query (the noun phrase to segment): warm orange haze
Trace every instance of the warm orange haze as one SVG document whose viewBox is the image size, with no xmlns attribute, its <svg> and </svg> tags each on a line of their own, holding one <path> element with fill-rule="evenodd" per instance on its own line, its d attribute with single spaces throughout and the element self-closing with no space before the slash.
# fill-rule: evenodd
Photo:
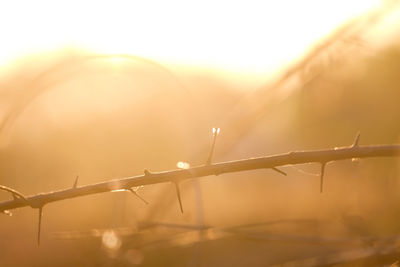
<svg viewBox="0 0 400 267">
<path fill-rule="evenodd" d="M 172 1 L 49 1 L 25 2 L 11 1 L 3 4 L 0 20 L 2 39 L 0 57 L 2 63 L 33 53 L 44 52 L 62 47 L 78 47 L 92 52 L 112 54 L 132 54 L 153 59 L 159 62 L 197 67 L 211 67 L 223 71 L 230 71 L 265 75 L 301 56 L 313 43 L 326 36 L 339 25 L 352 18 L 363 14 L 381 6 L 380 0 L 338 1 L 329 3 L 313 0 L 297 1 L 204 1 L 200 2 L 171 0 Z"/>
<path fill-rule="evenodd" d="M 397 266 L 400 259 L 399 175 L 400 83 L 399 4 L 395 1 L 307 1 L 128 1 L 98 2 L 10 1 L 1 5 L 0 84 L 0 207 L 0 266 L 332 266 Z"/>
</svg>

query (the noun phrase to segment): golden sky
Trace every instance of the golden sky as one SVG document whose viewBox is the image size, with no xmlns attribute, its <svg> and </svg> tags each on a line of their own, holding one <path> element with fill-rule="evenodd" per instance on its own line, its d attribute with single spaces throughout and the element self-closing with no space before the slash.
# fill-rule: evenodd
<svg viewBox="0 0 400 267">
<path fill-rule="evenodd" d="M 170 0 L 166 1 L 74 1 L 55 1 L 38 0 L 34 1 L 3 1 L 0 5 L 0 66 L 29 54 L 71 47 L 104 53 L 127 53 L 149 58 L 164 63 L 181 64 L 252 73 L 267 73 L 299 56 L 315 42 L 331 32 L 336 27 L 350 18 L 368 11 L 380 4 L 379 0 L 341 0 L 331 1 L 309 0 L 295 1 L 291 0 L 269 1 L 217 1 L 213 0 L 191 1 Z"/>
</svg>

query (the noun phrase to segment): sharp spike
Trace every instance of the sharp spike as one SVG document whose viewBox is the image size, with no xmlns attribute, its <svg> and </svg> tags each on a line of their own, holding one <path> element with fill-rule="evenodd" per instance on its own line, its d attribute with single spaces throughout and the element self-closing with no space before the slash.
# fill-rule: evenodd
<svg viewBox="0 0 400 267">
<path fill-rule="evenodd" d="M 41 229 L 42 217 L 43 205 L 42 207 L 41 205 L 41 208 L 40 206 L 38 210 L 39 214 L 38 227 L 38 234 L 37 238 L 38 246 L 40 246 Z"/>
<path fill-rule="evenodd" d="M 360 136 L 360 132 L 358 132 L 355 139 L 353 144 L 352 147 L 355 148 L 353 147 L 358 147 Z"/>
<path fill-rule="evenodd" d="M 135 191 L 131 188 L 128 189 L 128 190 L 137 197 L 141 200 L 146 204 L 149 204 L 149 202 L 148 202 L 143 198 Z"/>
<path fill-rule="evenodd" d="M 24 195 L 23 195 L 19 192 L 11 188 L 4 186 L 0 185 L 0 190 L 6 191 L 12 194 L 14 200 L 21 199 L 22 199 L 26 202 L 28 203 L 28 201 Z"/>
<path fill-rule="evenodd" d="M 325 172 L 325 168 L 326 164 L 324 161 L 322 164 L 321 162 L 321 167 L 320 182 L 320 193 L 324 192 L 323 191 L 323 181 L 325 180 L 323 180 Z"/>
<path fill-rule="evenodd" d="M 77 188 L 78 183 L 79 175 L 77 175 L 73 185 L 73 188 Z"/>
<path fill-rule="evenodd" d="M 285 176 L 287 176 L 287 173 L 275 167 L 274 167 L 271 169 Z"/>
<path fill-rule="evenodd" d="M 213 155 L 216 141 L 218 135 L 220 131 L 220 128 L 213 128 L 213 141 L 210 152 L 209 156 L 206 162 L 206 165 L 210 165 L 212 160 Z"/>
<path fill-rule="evenodd" d="M 178 200 L 179 201 L 181 213 L 183 213 L 183 207 L 181 197 L 179 186 L 178 182 L 173 182 L 175 186 Z"/>
</svg>

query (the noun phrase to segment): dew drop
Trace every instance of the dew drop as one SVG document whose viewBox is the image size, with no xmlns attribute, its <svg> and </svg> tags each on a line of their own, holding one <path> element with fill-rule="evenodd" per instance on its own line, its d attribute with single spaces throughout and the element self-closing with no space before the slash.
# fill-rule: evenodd
<svg viewBox="0 0 400 267">
<path fill-rule="evenodd" d="M 181 162 L 178 162 L 176 166 L 180 169 L 188 169 L 190 168 L 190 164 L 189 163 L 180 161 Z"/>
<path fill-rule="evenodd" d="M 12 212 L 8 210 L 4 210 L 3 213 L 8 216 L 12 216 Z"/>
</svg>

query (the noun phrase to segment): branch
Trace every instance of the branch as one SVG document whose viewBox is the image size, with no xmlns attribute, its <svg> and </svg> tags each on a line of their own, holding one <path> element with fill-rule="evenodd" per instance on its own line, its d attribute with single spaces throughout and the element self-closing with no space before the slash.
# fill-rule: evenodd
<svg viewBox="0 0 400 267">
<path fill-rule="evenodd" d="M 187 169 L 182 169 L 160 172 L 150 172 L 146 170 L 144 175 L 112 180 L 83 186 L 76 186 L 66 189 L 47 193 L 43 193 L 23 198 L 15 198 L 12 200 L 0 202 L 0 212 L 12 209 L 28 206 L 35 208 L 40 208 L 47 204 L 52 202 L 94 194 L 114 191 L 119 190 L 123 191 L 140 186 L 171 182 L 176 184 L 184 180 L 212 175 L 260 169 L 273 169 L 279 166 L 291 165 L 309 163 L 319 163 L 324 165 L 328 162 L 355 158 L 386 157 L 400 157 L 400 145 L 377 145 L 363 146 L 353 145 L 349 147 L 344 147 L 325 150 L 300 151 L 270 156 L 232 161 L 194 167 Z"/>
</svg>

